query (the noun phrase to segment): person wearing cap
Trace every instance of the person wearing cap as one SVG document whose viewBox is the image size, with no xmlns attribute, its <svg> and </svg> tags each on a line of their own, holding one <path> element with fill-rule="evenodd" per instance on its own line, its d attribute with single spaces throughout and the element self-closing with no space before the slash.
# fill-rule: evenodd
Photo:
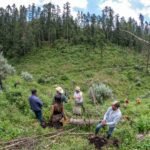
<svg viewBox="0 0 150 150">
<path fill-rule="evenodd" d="M 120 103 L 118 101 L 114 101 L 116 102 L 113 102 L 111 108 L 110 106 L 104 116 L 103 120 L 101 121 L 100 122 L 97 126 L 95 131 L 95 135 L 97 135 L 100 129 L 104 127 L 105 126 L 109 126 L 109 129 L 107 133 L 107 138 L 109 139 L 111 136 L 115 128 L 115 127 L 120 120 L 122 115 L 122 114 L 119 108 L 120 107 Z"/>
<path fill-rule="evenodd" d="M 31 96 L 29 98 L 29 102 L 31 109 L 35 114 L 36 118 L 38 119 L 41 124 L 42 124 L 43 120 L 42 113 L 42 109 L 43 103 L 39 98 L 38 96 L 37 98 L 37 90 L 33 89 L 32 91 L 31 89 Z"/>
<path fill-rule="evenodd" d="M 81 91 L 79 86 L 78 85 L 75 89 L 74 96 L 73 95 L 75 102 L 76 107 L 77 106 L 81 106 L 84 112 L 85 110 L 85 109 L 83 105 L 83 95 L 82 91 Z"/>
<path fill-rule="evenodd" d="M 57 88 L 56 86 L 56 95 L 54 96 L 58 96 L 61 97 L 61 101 L 63 104 L 63 102 L 67 103 L 67 98 L 64 94 L 64 89 L 63 91 L 62 87 L 58 86 Z M 53 102 L 54 104 L 55 101 L 55 97 Z"/>
</svg>

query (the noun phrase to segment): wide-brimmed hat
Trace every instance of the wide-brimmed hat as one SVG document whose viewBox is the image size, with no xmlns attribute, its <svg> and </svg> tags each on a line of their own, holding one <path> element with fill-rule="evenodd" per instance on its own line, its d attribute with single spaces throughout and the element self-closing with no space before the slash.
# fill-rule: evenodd
<svg viewBox="0 0 150 150">
<path fill-rule="evenodd" d="M 59 85 L 57 88 L 56 86 L 56 91 L 60 93 L 61 94 L 65 93 L 64 92 L 63 90 Z"/>
<path fill-rule="evenodd" d="M 78 91 L 80 91 L 80 87 L 78 86 L 76 86 L 75 90 Z"/>
</svg>

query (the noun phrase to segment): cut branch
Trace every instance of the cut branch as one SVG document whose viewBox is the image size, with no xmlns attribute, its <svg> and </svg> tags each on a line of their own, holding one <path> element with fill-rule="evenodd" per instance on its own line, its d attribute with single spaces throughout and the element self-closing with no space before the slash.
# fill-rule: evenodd
<svg viewBox="0 0 150 150">
<path fill-rule="evenodd" d="M 99 122 L 99 120 L 89 119 L 83 120 L 85 119 L 75 119 L 71 118 L 70 120 L 70 124 L 77 125 L 82 125 L 80 126 L 85 125 L 90 125 L 95 124 Z"/>
</svg>

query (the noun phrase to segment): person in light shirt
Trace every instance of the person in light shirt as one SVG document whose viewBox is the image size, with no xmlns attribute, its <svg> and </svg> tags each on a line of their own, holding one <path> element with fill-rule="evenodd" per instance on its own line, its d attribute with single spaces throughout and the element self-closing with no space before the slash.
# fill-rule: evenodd
<svg viewBox="0 0 150 150">
<path fill-rule="evenodd" d="M 109 107 L 103 118 L 102 122 L 101 120 L 100 122 L 97 126 L 95 131 L 95 135 L 97 135 L 100 129 L 104 127 L 105 126 L 109 126 L 109 129 L 107 133 L 107 138 L 109 139 L 111 136 L 117 124 L 120 120 L 122 116 L 122 114 L 119 108 L 120 107 L 120 103 L 118 101 L 114 101 L 116 102 L 113 102 L 111 107 Z"/>
<path fill-rule="evenodd" d="M 85 109 L 83 105 L 83 95 L 82 91 L 81 91 L 79 86 L 78 85 L 75 89 L 74 96 L 73 95 L 75 102 L 76 107 L 77 106 L 81 106 L 84 112 L 85 110 Z"/>
</svg>

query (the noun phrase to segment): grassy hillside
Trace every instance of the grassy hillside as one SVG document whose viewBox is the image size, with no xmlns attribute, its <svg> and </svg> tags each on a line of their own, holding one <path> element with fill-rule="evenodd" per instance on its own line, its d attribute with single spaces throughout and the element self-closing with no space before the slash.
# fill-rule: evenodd
<svg viewBox="0 0 150 150">
<path fill-rule="evenodd" d="M 121 107 L 124 116 L 129 116 L 129 120 L 123 120 L 118 126 L 114 134 L 114 137 L 118 138 L 120 142 L 120 149 L 145 149 L 149 147 L 149 140 L 148 133 L 150 129 L 150 124 L 148 116 L 150 115 L 149 111 L 150 105 L 149 101 L 150 81 L 150 76 L 145 71 L 144 65 L 145 61 L 144 57 L 140 54 L 128 49 L 123 48 L 112 45 L 106 47 L 103 51 L 103 57 L 101 57 L 101 51 L 98 49 L 93 50 L 82 45 L 74 46 L 65 46 L 61 45 L 56 48 L 50 48 L 46 47 L 41 49 L 36 49 L 24 57 L 11 61 L 16 68 L 18 75 L 8 77 L 5 81 L 5 91 L 0 93 L 0 112 L 1 116 L 0 121 L 0 141 L 7 141 L 18 137 L 33 136 L 53 131 L 56 129 L 50 128 L 42 129 L 34 118 L 34 114 L 30 110 L 28 104 L 28 97 L 30 94 L 30 89 L 35 88 L 38 90 L 39 97 L 43 100 L 44 104 L 43 112 L 46 120 L 48 120 L 50 113 L 50 107 L 55 90 L 56 85 L 61 85 L 66 90 L 70 97 L 69 102 L 65 106 L 65 111 L 68 117 L 72 117 L 72 108 L 74 104 L 72 97 L 75 85 L 79 85 L 84 93 L 86 112 L 81 118 L 94 118 L 101 119 L 108 106 L 110 106 L 112 100 L 108 100 L 102 105 L 98 105 L 95 107 L 91 102 L 88 96 L 88 90 L 91 84 L 97 82 L 102 82 L 109 86 L 113 90 L 114 98 L 119 100 L 123 103 L 125 98 L 129 97 L 130 101 L 128 108 Z M 52 145 L 45 147 L 45 149 L 59 149 L 70 150 L 94 149 L 94 146 L 89 144 L 86 136 L 66 135 L 57 138 Z M 34 78 L 32 82 L 27 82 L 22 79 L 20 75 L 21 71 L 26 71 L 32 74 Z M 95 125 L 88 127 L 77 127 L 74 132 L 94 132 Z M 34 147 L 36 149 L 43 149 L 44 145 L 49 145 L 51 141 L 45 138 Z M 140 133 L 145 134 L 145 138 L 141 141 L 136 139 L 136 135 Z M 136 97 L 143 97 L 140 105 L 136 104 Z M 16 89 L 13 85 L 16 81 L 21 82 Z M 75 126 L 65 125 L 64 129 L 67 130 Z M 102 135 L 106 132 L 102 131 Z M 114 149 L 113 147 L 109 149 Z"/>
</svg>

